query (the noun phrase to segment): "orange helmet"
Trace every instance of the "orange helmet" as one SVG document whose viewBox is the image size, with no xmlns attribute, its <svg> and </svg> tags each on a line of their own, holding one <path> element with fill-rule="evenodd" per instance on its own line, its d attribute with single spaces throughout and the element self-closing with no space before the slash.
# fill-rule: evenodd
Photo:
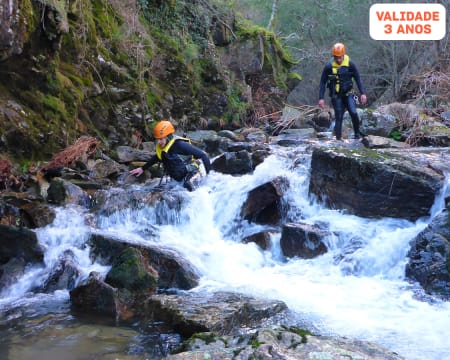
<svg viewBox="0 0 450 360">
<path fill-rule="evenodd" d="M 343 43 L 335 43 L 332 49 L 332 55 L 335 56 L 341 56 L 345 55 L 346 52 L 345 47 Z"/>
<path fill-rule="evenodd" d="M 165 137 L 175 132 L 175 129 L 171 122 L 166 120 L 161 120 L 163 121 L 158 122 L 154 128 L 153 130 L 153 134 L 156 139 L 160 139 Z"/>
</svg>

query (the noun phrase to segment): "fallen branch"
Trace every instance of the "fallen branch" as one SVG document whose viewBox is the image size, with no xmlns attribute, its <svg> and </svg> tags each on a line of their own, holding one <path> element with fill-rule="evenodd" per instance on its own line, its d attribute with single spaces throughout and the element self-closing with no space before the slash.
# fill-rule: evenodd
<svg viewBox="0 0 450 360">
<path fill-rule="evenodd" d="M 52 158 L 52 159 L 49 163 L 45 164 L 38 169 L 41 171 L 55 168 L 64 167 L 69 167 L 75 164 L 77 160 L 85 161 L 98 150 L 101 144 L 99 140 L 95 138 L 85 136 L 80 138 L 72 145 L 66 148 Z"/>
</svg>

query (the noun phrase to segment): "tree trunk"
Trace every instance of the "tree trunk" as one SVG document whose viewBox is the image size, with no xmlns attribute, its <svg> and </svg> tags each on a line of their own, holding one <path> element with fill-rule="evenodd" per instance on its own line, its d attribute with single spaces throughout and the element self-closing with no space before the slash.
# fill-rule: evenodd
<svg viewBox="0 0 450 360">
<path fill-rule="evenodd" d="M 277 14 L 278 6 L 278 0 L 273 0 L 272 11 L 270 19 L 267 28 L 269 29 L 267 30 L 273 31 L 275 30 L 275 26 Z"/>
</svg>

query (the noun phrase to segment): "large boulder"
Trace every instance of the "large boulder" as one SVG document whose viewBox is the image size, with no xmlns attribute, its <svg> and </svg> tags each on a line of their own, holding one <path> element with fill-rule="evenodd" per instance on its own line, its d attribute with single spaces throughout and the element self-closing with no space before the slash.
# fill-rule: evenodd
<svg viewBox="0 0 450 360">
<path fill-rule="evenodd" d="M 290 185 L 287 179 L 282 177 L 278 177 L 270 181 L 255 188 L 248 193 L 247 198 L 242 207 L 240 214 L 245 220 L 262 224 L 266 224 L 277 225 L 280 221 L 282 217 L 282 197 L 286 188 Z"/>
<path fill-rule="evenodd" d="M 244 329 L 258 327 L 263 320 L 273 319 L 276 323 L 276 316 L 287 311 L 287 306 L 283 301 L 259 299 L 237 293 L 223 292 L 216 293 L 189 293 L 169 295 L 155 294 L 149 297 L 145 305 L 145 314 L 153 320 L 162 321 L 182 335 L 188 337 L 199 332 L 214 332 L 222 335 L 236 333 Z"/>
<path fill-rule="evenodd" d="M 204 334 L 195 334 L 179 348 L 181 352 L 168 356 L 167 360 L 225 359 L 259 359 L 264 360 L 285 359 L 294 360 L 315 359 L 334 360 L 340 359 L 389 360 L 400 360 L 405 359 L 394 352 L 372 343 L 339 337 L 315 336 L 308 331 L 300 328 L 281 326 L 260 328 L 254 332 L 250 332 L 236 336 L 219 336 L 210 333 Z"/>
<path fill-rule="evenodd" d="M 105 282 L 120 289 L 123 288 L 127 289 L 131 291 L 146 292 L 154 291 L 158 282 L 158 274 L 147 262 L 139 250 L 130 246 L 124 250 L 115 261 L 112 266 L 105 279 Z"/>
<path fill-rule="evenodd" d="M 83 313 L 94 313 L 113 317 L 114 318 L 119 318 L 121 311 L 121 303 L 119 299 L 119 293 L 118 289 L 103 282 L 98 273 L 91 273 L 86 283 L 79 286 L 70 291 L 70 297 L 72 306 L 75 311 L 79 311 Z"/>
<path fill-rule="evenodd" d="M 33 264 L 43 264 L 44 254 L 44 249 L 39 243 L 35 232 L 25 228 L 19 228 L 14 226 L 0 225 L 0 290 L 12 284 L 24 273 L 26 266 Z"/>
<path fill-rule="evenodd" d="M 450 301 L 450 210 L 445 210 L 437 215 L 432 221 L 411 243 L 411 247 L 408 254 L 409 261 L 405 269 L 405 273 L 407 277 L 413 280 L 418 281 L 427 293 L 439 296 Z"/>
<path fill-rule="evenodd" d="M 43 197 L 31 194 L 27 192 L 5 192 L 0 195 L 0 223 L 6 225 L 18 225 L 22 227 L 33 228 L 43 227 L 53 222 L 56 215 L 54 209 L 46 203 Z"/>
<path fill-rule="evenodd" d="M 322 239 L 330 233 L 321 229 L 316 225 L 312 225 L 304 223 L 289 223 L 283 225 L 280 241 L 280 246 L 284 256 L 291 257 L 298 257 L 306 259 L 314 258 L 327 252 L 327 247 Z"/>
<path fill-rule="evenodd" d="M 43 261 L 44 255 L 44 249 L 39 243 L 35 232 L 25 228 L 21 228 L 10 226 L 0 224 L 0 264 L 5 262 L 14 257 L 19 257 L 23 258 L 30 263 L 38 263 Z"/>
<path fill-rule="evenodd" d="M 101 236 L 103 235 L 93 234 L 88 242 L 91 248 L 91 256 L 103 264 L 109 264 L 116 263 L 124 250 L 131 247 L 139 250 L 144 260 L 139 259 L 140 267 L 145 262 L 146 272 L 156 270 L 158 279 L 157 287 L 162 289 L 173 288 L 188 290 L 198 285 L 199 275 L 193 265 L 176 251 L 172 249 L 154 245 L 131 244 L 124 240 L 117 239 Z M 148 270 L 151 266 L 152 270 Z"/>
<path fill-rule="evenodd" d="M 437 194 L 444 184 L 445 172 L 449 170 L 450 158 L 449 149 L 402 150 L 388 149 L 383 150 L 363 149 L 354 150 L 343 148 L 326 148 L 321 147 L 313 149 L 309 191 L 330 208 L 345 210 L 349 213 L 364 217 L 375 218 L 387 217 L 402 218 L 414 221 L 421 217 L 429 216 Z"/>
</svg>

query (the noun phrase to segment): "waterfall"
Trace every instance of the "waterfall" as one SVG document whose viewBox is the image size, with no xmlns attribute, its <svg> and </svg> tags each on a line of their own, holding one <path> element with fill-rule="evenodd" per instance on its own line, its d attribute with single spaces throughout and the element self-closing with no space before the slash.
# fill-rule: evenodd
<svg viewBox="0 0 450 360">
<path fill-rule="evenodd" d="M 45 268 L 33 269 L 17 284 L 12 287 L 0 302 L 0 308 L 27 294 L 30 300 L 35 296 L 27 293 L 37 281 L 41 281 L 63 251 L 71 249 L 82 270 L 82 279 L 93 270 L 105 274 L 108 268 L 91 262 L 84 244 L 90 232 L 112 233 L 121 238 L 138 242 L 155 242 L 178 249 L 201 273 L 200 285 L 191 291 L 208 292 L 221 290 L 234 291 L 283 301 L 294 311 L 325 335 L 336 335 L 372 341 L 395 351 L 409 360 L 435 360 L 450 359 L 450 350 L 448 346 L 450 315 L 450 304 L 425 295 L 418 285 L 405 280 L 404 272 L 410 240 L 426 227 L 432 217 L 412 222 L 400 219 L 367 219 L 324 208 L 308 195 L 309 171 L 309 159 L 301 149 L 295 151 L 304 155 L 304 159 L 300 161 L 290 148 L 276 148 L 272 154 L 250 174 L 237 177 L 211 172 L 196 191 L 185 194 L 186 200 L 179 210 L 166 210 L 167 221 L 156 222 L 158 209 L 147 207 L 125 209 L 98 219 L 96 229 L 86 225 L 84 210 L 76 208 L 59 209 L 55 223 L 36 231 L 40 242 L 46 247 Z M 273 234 L 271 249 L 264 251 L 253 243 L 244 244 L 240 241 L 246 236 L 273 227 L 250 223 L 240 218 L 239 213 L 249 191 L 277 176 L 283 176 L 289 180 L 289 188 L 283 198 L 288 210 L 287 217 L 289 221 L 319 224 L 331 233 L 326 240 L 329 252 L 314 259 L 284 258 L 279 247 L 280 234 Z M 444 207 L 443 200 L 450 188 L 448 180 L 431 210 L 433 216 Z M 158 237 L 148 237 L 149 230 L 157 230 Z M 54 296 L 63 296 L 60 291 Z"/>
</svg>

